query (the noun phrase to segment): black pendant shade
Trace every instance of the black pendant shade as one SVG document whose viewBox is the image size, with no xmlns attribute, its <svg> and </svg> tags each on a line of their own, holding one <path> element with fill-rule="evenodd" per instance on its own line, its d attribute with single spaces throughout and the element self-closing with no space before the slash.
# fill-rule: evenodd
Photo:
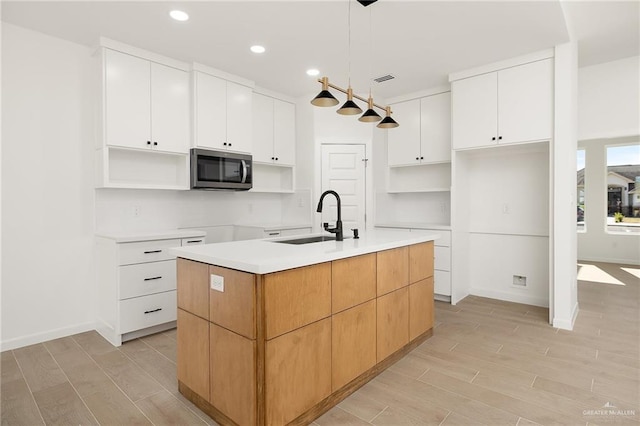
<svg viewBox="0 0 640 426">
<path fill-rule="evenodd" d="M 389 116 L 386 116 L 388 117 L 383 118 L 377 126 L 379 128 L 394 128 L 399 126 L 399 125 L 394 119 Z"/>
<path fill-rule="evenodd" d="M 341 107 L 341 108 L 337 110 L 337 114 L 338 113 L 342 115 L 356 115 L 362 113 L 362 109 L 353 101 L 351 100 L 347 100 Z"/>
<path fill-rule="evenodd" d="M 362 122 L 375 122 L 380 121 L 382 117 L 372 109 L 367 109 L 364 113 L 358 120 Z"/>
<path fill-rule="evenodd" d="M 311 102 L 314 106 L 326 107 L 335 106 L 340 102 L 327 90 L 322 90 Z"/>
</svg>

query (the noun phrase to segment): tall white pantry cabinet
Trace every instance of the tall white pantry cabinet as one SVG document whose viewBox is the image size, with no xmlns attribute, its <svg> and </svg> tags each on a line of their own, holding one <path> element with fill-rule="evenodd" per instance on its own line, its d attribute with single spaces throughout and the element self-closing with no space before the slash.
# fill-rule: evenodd
<svg viewBox="0 0 640 426">
<path fill-rule="evenodd" d="M 554 50 L 549 50 L 450 75 L 452 100 L 452 304 L 470 294 L 540 306 L 549 306 L 549 287 L 552 259 L 550 209 L 553 192 L 550 175 L 554 129 Z"/>
</svg>

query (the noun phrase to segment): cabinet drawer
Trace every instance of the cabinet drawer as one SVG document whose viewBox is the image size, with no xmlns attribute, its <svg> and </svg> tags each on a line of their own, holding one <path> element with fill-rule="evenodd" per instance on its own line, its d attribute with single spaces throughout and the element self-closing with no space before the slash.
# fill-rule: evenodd
<svg viewBox="0 0 640 426">
<path fill-rule="evenodd" d="M 169 240 L 164 240 L 137 242 L 119 244 L 118 249 L 118 253 L 119 265 L 124 265 L 147 262 L 175 259 L 175 256 L 168 253 L 167 249 L 181 246 L 181 239 L 171 239 Z"/>
<path fill-rule="evenodd" d="M 450 247 L 435 247 L 435 261 L 434 268 L 437 270 L 450 271 L 451 260 L 450 253 Z"/>
<path fill-rule="evenodd" d="M 124 300 L 119 302 L 120 312 L 120 333 L 122 334 L 141 329 L 176 320 L 177 315 L 176 290 Z"/>
<path fill-rule="evenodd" d="M 154 262 L 122 266 L 119 269 L 119 300 L 163 292 L 176 289 L 176 260 L 166 260 L 168 261 Z"/>
<path fill-rule="evenodd" d="M 451 273 L 448 271 L 444 271 L 436 270 L 434 274 L 434 293 L 440 295 L 451 296 Z"/>
<path fill-rule="evenodd" d="M 184 246 L 201 245 L 205 243 L 205 237 L 196 237 L 192 238 L 185 238 L 181 239 L 181 246 Z"/>
</svg>

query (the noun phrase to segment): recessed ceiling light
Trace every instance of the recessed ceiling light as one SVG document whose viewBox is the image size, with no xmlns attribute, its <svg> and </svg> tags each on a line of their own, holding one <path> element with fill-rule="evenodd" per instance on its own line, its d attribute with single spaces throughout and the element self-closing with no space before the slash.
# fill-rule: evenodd
<svg viewBox="0 0 640 426">
<path fill-rule="evenodd" d="M 319 70 L 315 69 L 309 69 L 306 71 L 307 75 L 311 76 L 315 76 L 319 75 Z"/>
<path fill-rule="evenodd" d="M 250 50 L 254 53 L 264 53 L 266 49 L 263 46 L 259 45 L 254 45 L 250 47 Z"/>
<path fill-rule="evenodd" d="M 174 20 L 181 21 L 186 21 L 189 19 L 189 15 L 185 12 L 180 10 L 171 10 L 169 14 Z"/>
</svg>

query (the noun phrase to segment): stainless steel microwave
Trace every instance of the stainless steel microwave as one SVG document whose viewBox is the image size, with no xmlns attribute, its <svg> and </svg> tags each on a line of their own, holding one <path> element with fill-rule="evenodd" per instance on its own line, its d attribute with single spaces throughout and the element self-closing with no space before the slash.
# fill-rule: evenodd
<svg viewBox="0 0 640 426">
<path fill-rule="evenodd" d="M 247 154 L 243 154 L 220 151 L 216 151 L 196 148 L 192 148 L 190 152 L 191 176 L 191 189 L 216 190 L 248 190 L 252 188 L 252 156 Z"/>
</svg>

